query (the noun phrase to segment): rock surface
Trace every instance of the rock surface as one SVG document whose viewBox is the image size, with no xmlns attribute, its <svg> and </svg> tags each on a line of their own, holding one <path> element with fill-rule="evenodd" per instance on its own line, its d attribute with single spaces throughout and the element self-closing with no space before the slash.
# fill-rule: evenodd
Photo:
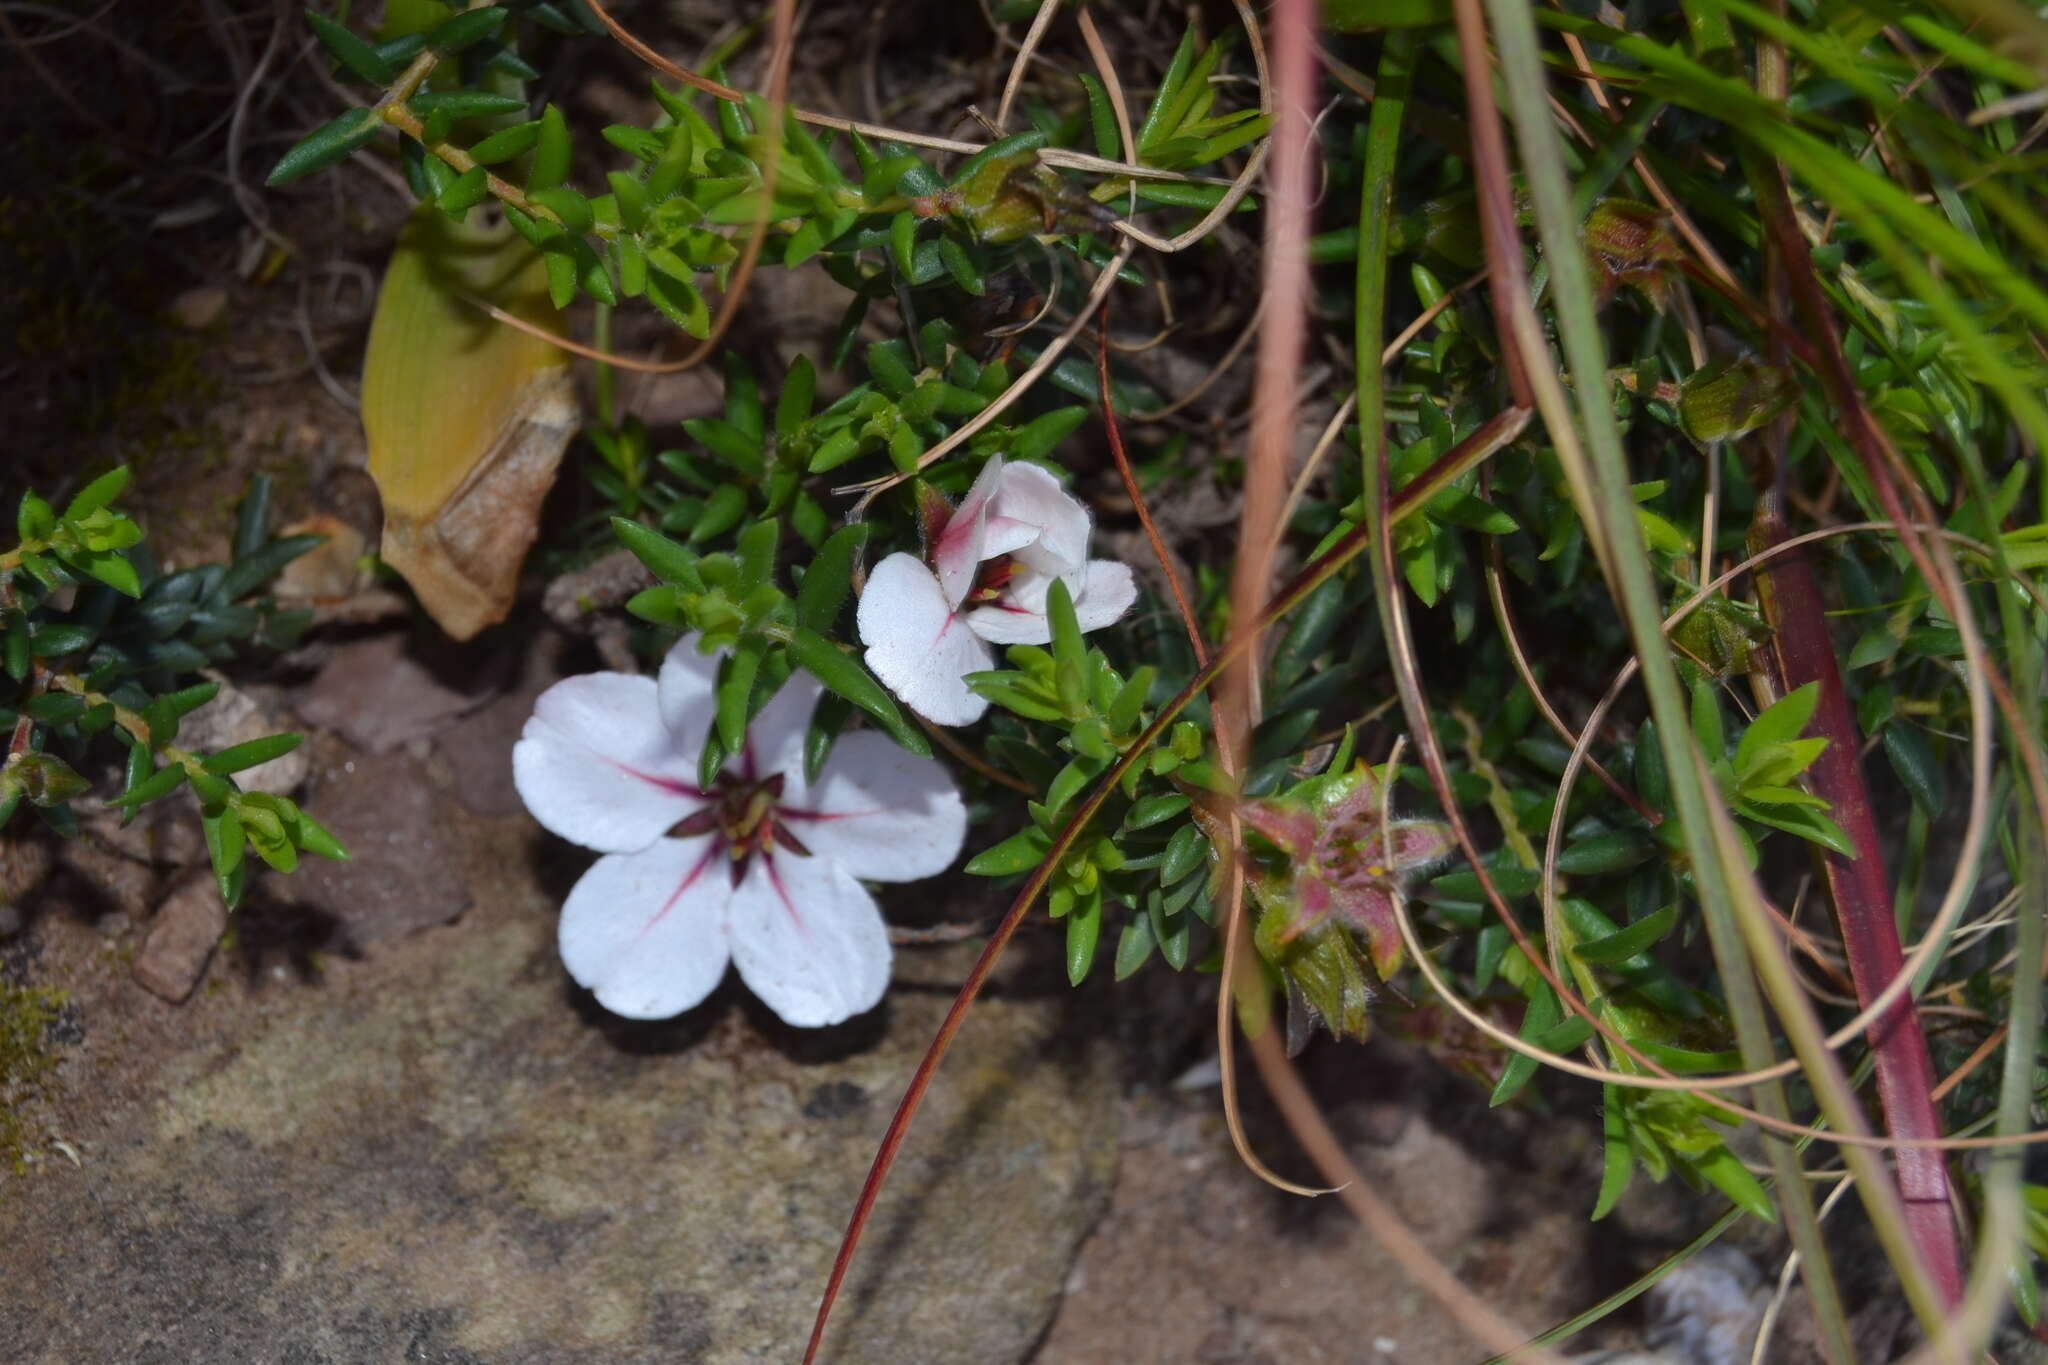
<svg viewBox="0 0 2048 1365">
<path fill-rule="evenodd" d="M 602 1013 L 568 983 L 553 949 L 557 905 L 583 860 L 518 816 L 487 820 L 464 812 L 427 764 L 355 754 L 365 799 L 348 799 L 338 741 L 316 742 L 309 806 L 347 838 L 350 817 L 382 822 L 356 835 L 360 855 L 426 812 L 448 826 L 430 859 L 474 904 L 458 922 L 375 942 L 355 957 L 281 957 L 262 941 L 260 915 L 304 914 L 276 901 L 238 927 L 236 948 L 187 1004 L 172 1007 L 141 990 L 111 943 L 82 917 L 47 906 L 15 953 L 36 983 L 69 990 L 75 1017 L 30 1175 L 0 1174 L 0 1358 L 11 1365 L 438 1362 L 448 1365 L 705 1365 L 797 1359 L 844 1224 L 891 1111 L 967 965 L 961 949 L 904 951 L 885 1006 L 837 1031 L 788 1031 L 729 981 L 700 1010 L 661 1025 L 630 1024 Z M 1054 965 L 1048 975 L 1009 971 L 964 1028 L 871 1223 L 824 1357 L 838 1365 L 1024 1361 L 1046 1329 L 1078 1245 L 1107 1202 L 1119 1114 L 1112 1043 Z M 303 890 L 298 877 L 263 881 L 272 899 Z"/>
<path fill-rule="evenodd" d="M 432 784 L 423 765 L 403 753 L 366 754 L 316 742 L 314 776 L 303 804 L 351 853 L 346 862 L 307 857 L 288 881 L 271 880 L 273 891 L 331 917 L 344 944 L 356 947 L 453 920 L 471 904 L 471 891 L 461 874 L 461 836 L 448 814 L 449 795 Z M 508 759 L 503 785 L 510 786 Z"/>
</svg>

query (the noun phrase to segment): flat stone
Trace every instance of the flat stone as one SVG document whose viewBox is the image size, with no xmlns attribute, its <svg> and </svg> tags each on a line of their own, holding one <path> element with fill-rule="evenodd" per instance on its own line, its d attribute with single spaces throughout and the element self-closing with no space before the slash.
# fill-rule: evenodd
<svg viewBox="0 0 2048 1365">
<path fill-rule="evenodd" d="M 419 762 L 402 753 L 364 754 L 328 742 L 317 747 L 314 776 L 301 804 L 351 852 L 347 862 L 306 856 L 289 879 L 271 879 L 271 891 L 333 917 L 346 944 L 360 946 L 451 921 L 471 903 L 462 873 L 463 844 L 444 807 L 447 800 Z"/>
<path fill-rule="evenodd" d="M 204 974 L 208 963 L 227 926 L 228 914 L 210 867 L 189 870 L 175 882 L 159 908 L 132 970 L 137 981 L 154 994 L 173 1003 L 185 1001 Z"/>
<path fill-rule="evenodd" d="M 507 815 L 525 809 L 512 781 L 511 752 L 541 692 L 566 675 L 563 664 L 568 642 L 559 631 L 542 629 L 531 634 L 513 681 L 503 694 L 441 730 L 435 738 L 435 754 L 448 768 L 451 790 L 465 807 L 480 815 Z"/>
<path fill-rule="evenodd" d="M 321 671 L 296 700 L 295 709 L 306 722 L 338 731 L 358 747 L 378 754 L 431 738 L 447 724 L 490 700 L 508 679 L 508 660 L 500 649 L 455 646 L 437 634 L 389 630 L 334 645 Z"/>
<path fill-rule="evenodd" d="M 704 1007 L 668 1024 L 631 1025 L 602 1014 L 568 986 L 553 952 L 554 902 L 531 884 L 527 860 L 486 848 L 477 915 L 365 962 L 339 962 L 315 987 L 266 987 L 236 1004 L 237 983 L 178 1022 L 184 1042 L 148 1072 L 148 1091 L 101 1123 L 73 1117 L 84 1168 L 54 1161 L 0 1191 L 0 1358 L 23 1365 L 431 1360 L 479 1365 L 720 1365 L 797 1359 L 842 1229 L 895 1101 L 939 1021 L 966 960 L 959 952 L 899 958 L 898 986 L 877 1012 L 834 1031 L 798 1034 L 765 1017 L 730 980 Z M 837 1365 L 1003 1365 L 1028 1358 L 1052 1313 L 1076 1247 L 1104 1203 L 1116 1145 L 1115 1067 L 1102 1029 L 1065 989 L 1011 983 L 976 1008 L 938 1080 L 879 1206 L 841 1303 L 825 1358 Z"/>
</svg>

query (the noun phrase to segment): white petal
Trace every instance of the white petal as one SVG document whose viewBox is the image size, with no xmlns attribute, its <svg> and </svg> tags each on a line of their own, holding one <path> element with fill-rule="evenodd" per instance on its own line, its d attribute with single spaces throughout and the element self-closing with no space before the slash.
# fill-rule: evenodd
<svg viewBox="0 0 2048 1365">
<path fill-rule="evenodd" d="M 882 560 L 871 573 L 857 608 L 857 625 L 868 667 L 901 700 L 935 723 L 954 725 L 973 723 L 986 711 L 987 701 L 970 691 L 960 679 L 965 673 L 989 669 L 994 662 L 986 646 L 952 609 L 932 572 L 911 555 L 899 552 Z"/>
<path fill-rule="evenodd" d="M 704 655 L 697 650 L 701 635 L 691 632 L 676 643 L 664 659 L 659 674 L 660 716 L 675 738 L 677 750 L 688 757 L 690 773 L 695 773 L 697 760 L 715 715 L 715 686 L 720 654 Z"/>
<path fill-rule="evenodd" d="M 991 518 L 1004 518 L 1039 528 L 1035 542 L 1016 548 L 1017 557 L 1041 574 L 1062 575 L 1078 569 L 1086 559 L 1090 528 L 1089 515 L 1081 503 L 1065 491 L 1051 472 L 1032 464 L 1016 463 L 1006 466 L 991 508 Z"/>
<path fill-rule="evenodd" d="M 984 546 L 987 517 L 1004 465 L 999 455 L 986 463 L 970 490 L 930 549 L 937 576 L 949 605 L 958 606 L 972 586 L 978 564 L 991 553 Z"/>
<path fill-rule="evenodd" d="M 743 771 L 751 778 L 764 778 L 779 772 L 795 771 L 800 779 L 804 741 L 812 713 L 824 688 L 812 676 L 799 670 L 792 675 L 749 725 Z"/>
<path fill-rule="evenodd" d="M 728 962 L 727 908 L 733 893 L 726 859 L 717 840 L 702 837 L 688 840 L 663 839 L 639 853 L 601 857 L 578 882 L 565 903 L 558 930 L 559 950 L 570 975 L 612 1013 L 635 1019 L 667 1018 L 697 1005 L 717 986 Z"/>
<path fill-rule="evenodd" d="M 785 1021 L 800 1028 L 837 1024 L 878 1004 L 888 983 L 891 952 L 884 923 L 870 895 L 851 875 L 823 857 L 800 857 L 785 851 L 754 859 L 742 883 L 732 894 L 729 912 L 731 954 L 748 987 Z"/>
<path fill-rule="evenodd" d="M 1051 638 L 1049 622 L 1042 606 L 1036 609 L 1023 605 L 1009 592 L 996 602 L 973 609 L 964 618 L 974 634 L 995 644 L 1047 644 Z"/>
<path fill-rule="evenodd" d="M 777 814 L 813 857 L 833 862 L 858 879 L 906 882 L 938 874 L 955 860 L 965 837 L 966 811 L 957 787 L 940 763 L 906 752 L 887 737 L 873 732 L 856 732 L 839 737 L 815 786 L 801 787 L 801 768 L 793 772 Z"/>
<path fill-rule="evenodd" d="M 515 787 L 531 813 L 544 827 L 567 840 L 604 852 L 631 852 L 645 847 L 704 803 L 694 784 L 695 761 L 660 722 L 654 680 L 620 673 L 597 673 L 566 679 L 544 691 L 512 752 Z"/>
<path fill-rule="evenodd" d="M 1093 560 L 1086 564 L 1085 588 L 1074 601 L 1078 623 L 1083 632 L 1095 631 L 1116 621 L 1135 603 L 1139 591 L 1130 566 L 1117 561 Z"/>
</svg>

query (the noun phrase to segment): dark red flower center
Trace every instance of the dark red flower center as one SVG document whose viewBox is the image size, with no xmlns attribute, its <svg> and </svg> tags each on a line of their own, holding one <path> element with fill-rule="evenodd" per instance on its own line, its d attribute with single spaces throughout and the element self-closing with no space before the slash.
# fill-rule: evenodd
<svg viewBox="0 0 2048 1365">
<path fill-rule="evenodd" d="M 811 852 L 794 836 L 778 812 L 785 779 L 780 772 L 760 780 L 727 770 L 721 773 L 707 794 L 707 805 L 673 827 L 671 837 L 688 838 L 716 834 L 728 854 L 733 882 L 737 886 L 752 856 L 779 847 L 805 857 Z"/>
</svg>

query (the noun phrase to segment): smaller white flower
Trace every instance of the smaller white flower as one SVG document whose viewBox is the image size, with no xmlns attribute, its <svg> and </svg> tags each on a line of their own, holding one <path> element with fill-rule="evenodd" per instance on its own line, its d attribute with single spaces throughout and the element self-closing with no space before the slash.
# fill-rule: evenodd
<svg viewBox="0 0 2048 1365">
<path fill-rule="evenodd" d="M 1000 456 L 989 459 L 963 502 L 928 539 L 930 565 L 903 551 L 884 558 L 871 572 L 857 608 L 857 624 L 869 669 L 914 711 L 939 724 L 966 725 L 980 719 L 989 703 L 967 686 L 962 677 L 995 666 L 990 644 L 1045 644 L 1052 638 L 1045 605 L 1054 579 L 1065 581 L 1083 632 L 1112 624 L 1135 602 L 1137 589 L 1130 567 L 1119 562 L 1086 558 L 1091 529 L 1088 511 L 1045 469 L 1028 463 L 1006 464 Z"/>
<path fill-rule="evenodd" d="M 964 839 L 966 815 L 958 790 L 942 767 L 868 731 L 842 735 L 814 785 L 803 778 L 803 742 L 821 687 L 805 675 L 794 676 L 763 709 L 709 791 L 697 787 L 698 755 L 714 718 L 717 659 L 699 654 L 694 635 L 672 648 L 656 679 L 603 672 L 566 679 L 543 692 L 513 751 L 514 784 L 532 815 L 552 833 L 605 854 L 579 880 L 564 905 L 557 940 L 570 975 L 615 1014 L 641 1019 L 669 1018 L 703 1001 L 733 962 L 749 988 L 789 1024 L 807 1028 L 838 1023 L 878 1004 L 889 979 L 891 949 L 878 908 L 860 881 L 909 881 L 935 875 L 955 860 Z"/>
</svg>

